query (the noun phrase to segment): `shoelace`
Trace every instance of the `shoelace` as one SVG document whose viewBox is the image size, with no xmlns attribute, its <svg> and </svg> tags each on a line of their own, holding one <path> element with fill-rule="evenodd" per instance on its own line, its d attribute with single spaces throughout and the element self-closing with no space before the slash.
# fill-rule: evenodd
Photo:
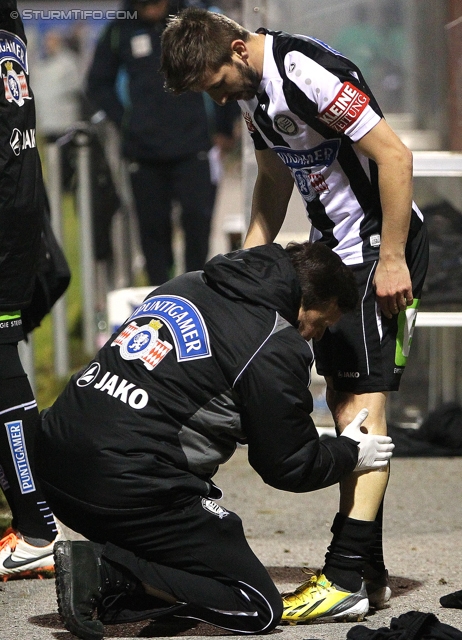
<svg viewBox="0 0 462 640">
<path fill-rule="evenodd" d="M 292 592 L 282 594 L 282 597 L 285 598 L 295 599 L 301 597 L 306 597 L 306 590 L 308 589 L 311 591 L 319 591 L 327 587 L 318 584 L 318 579 L 321 575 L 320 572 L 315 572 L 308 568 L 304 567 L 302 570 L 304 573 L 311 576 L 308 580 L 304 582 L 299 586 Z"/>
<path fill-rule="evenodd" d="M 10 528 L 5 531 L 5 535 L 0 541 L 0 551 L 9 546 L 12 551 L 15 550 L 19 539 L 13 529 Z"/>
</svg>

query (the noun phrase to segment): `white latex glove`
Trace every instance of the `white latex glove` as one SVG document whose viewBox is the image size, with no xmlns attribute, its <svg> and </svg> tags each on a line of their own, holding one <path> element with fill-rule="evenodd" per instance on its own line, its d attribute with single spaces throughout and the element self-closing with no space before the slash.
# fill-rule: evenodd
<svg viewBox="0 0 462 640">
<path fill-rule="evenodd" d="M 393 450 L 395 446 L 389 436 L 376 435 L 363 433 L 360 428 L 362 424 L 368 415 L 368 410 L 364 407 L 356 416 L 351 423 L 346 426 L 340 437 L 344 436 L 350 438 L 358 443 L 358 461 L 354 471 L 360 471 L 385 468 L 390 460 Z"/>
</svg>

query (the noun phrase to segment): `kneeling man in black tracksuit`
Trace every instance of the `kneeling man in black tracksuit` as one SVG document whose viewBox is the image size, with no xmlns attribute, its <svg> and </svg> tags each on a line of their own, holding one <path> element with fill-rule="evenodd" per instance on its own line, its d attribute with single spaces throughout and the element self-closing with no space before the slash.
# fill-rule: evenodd
<svg viewBox="0 0 462 640">
<path fill-rule="evenodd" d="M 247 444 L 249 463 L 271 487 L 292 492 L 307 492 L 335 484 L 348 473 L 386 466 L 394 448 L 389 437 L 363 434 L 359 428 L 368 411 L 363 410 L 339 437 L 320 441 L 311 416 L 310 371 L 313 355 L 309 340 L 320 339 L 325 329 L 357 305 L 358 295 L 353 275 L 337 255 L 323 245 L 306 243 L 283 247 L 273 244 L 216 256 L 200 271 L 184 274 L 155 289 L 102 348 L 86 369 L 74 375 L 54 405 L 44 413 L 37 446 L 37 463 L 41 485 L 54 512 L 61 521 L 90 541 L 62 541 L 55 545 L 56 578 L 59 608 L 67 628 L 81 639 L 103 638 L 103 624 L 154 618 L 168 614 L 201 620 L 234 633 L 267 633 L 281 621 L 282 599 L 269 575 L 246 542 L 240 518 L 215 502 L 222 494 L 211 480 L 219 465 L 230 458 L 239 442 Z"/>
</svg>

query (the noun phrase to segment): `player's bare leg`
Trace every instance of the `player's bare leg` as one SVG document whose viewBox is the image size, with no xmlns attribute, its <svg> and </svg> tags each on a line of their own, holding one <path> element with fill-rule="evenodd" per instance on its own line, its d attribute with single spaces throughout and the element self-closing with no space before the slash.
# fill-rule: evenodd
<svg viewBox="0 0 462 640">
<path fill-rule="evenodd" d="M 351 590 L 356 588 L 364 576 L 367 581 L 367 587 L 370 603 L 378 608 L 385 606 L 391 595 L 383 559 L 381 520 L 383 498 L 388 481 L 389 467 L 381 470 L 350 474 L 340 484 L 340 500 L 339 511 L 332 527 L 333 538 L 327 554 L 324 570 L 331 580 L 342 581 Z M 386 435 L 387 431 L 385 406 L 387 394 L 383 392 L 356 394 L 333 391 L 330 379 L 327 379 L 327 402 L 334 418 L 337 431 L 341 433 L 358 411 L 365 407 L 370 412 L 363 426 L 370 433 Z"/>
<path fill-rule="evenodd" d="M 388 482 L 388 468 L 381 470 L 350 474 L 340 483 L 340 514 L 359 520 L 374 521 L 379 508 Z M 382 392 L 361 394 L 357 395 L 332 391 L 328 385 L 327 394 L 327 401 L 333 416 L 337 430 L 340 434 L 362 408 L 368 408 L 369 414 L 363 425 L 368 432 L 380 435 L 387 435 L 385 408 L 387 394 Z"/>
</svg>

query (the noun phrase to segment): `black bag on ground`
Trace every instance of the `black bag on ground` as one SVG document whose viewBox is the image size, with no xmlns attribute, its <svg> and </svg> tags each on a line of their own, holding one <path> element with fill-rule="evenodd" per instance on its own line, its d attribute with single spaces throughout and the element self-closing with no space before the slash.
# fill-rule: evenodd
<svg viewBox="0 0 462 640">
<path fill-rule="evenodd" d="M 368 628 L 362 625 L 356 625 L 349 630 L 346 636 L 347 640 L 462 640 L 462 632 L 458 629 L 444 623 L 440 622 L 436 615 L 429 613 L 413 611 L 409 611 L 396 618 L 391 619 L 390 628 L 384 627 L 374 630 Z"/>
<path fill-rule="evenodd" d="M 69 265 L 63 252 L 55 236 L 52 228 L 49 214 L 46 209 L 43 218 L 43 224 L 40 253 L 37 270 L 34 289 L 31 303 L 27 309 L 22 310 L 22 320 L 25 333 L 27 334 L 40 325 L 43 319 L 51 310 L 53 306 L 66 290 L 69 284 L 71 276 Z"/>
<path fill-rule="evenodd" d="M 415 431 L 414 436 L 416 439 L 421 440 L 452 449 L 462 449 L 462 406 L 456 402 L 449 402 L 439 406 L 429 414 L 419 428 Z"/>
</svg>

